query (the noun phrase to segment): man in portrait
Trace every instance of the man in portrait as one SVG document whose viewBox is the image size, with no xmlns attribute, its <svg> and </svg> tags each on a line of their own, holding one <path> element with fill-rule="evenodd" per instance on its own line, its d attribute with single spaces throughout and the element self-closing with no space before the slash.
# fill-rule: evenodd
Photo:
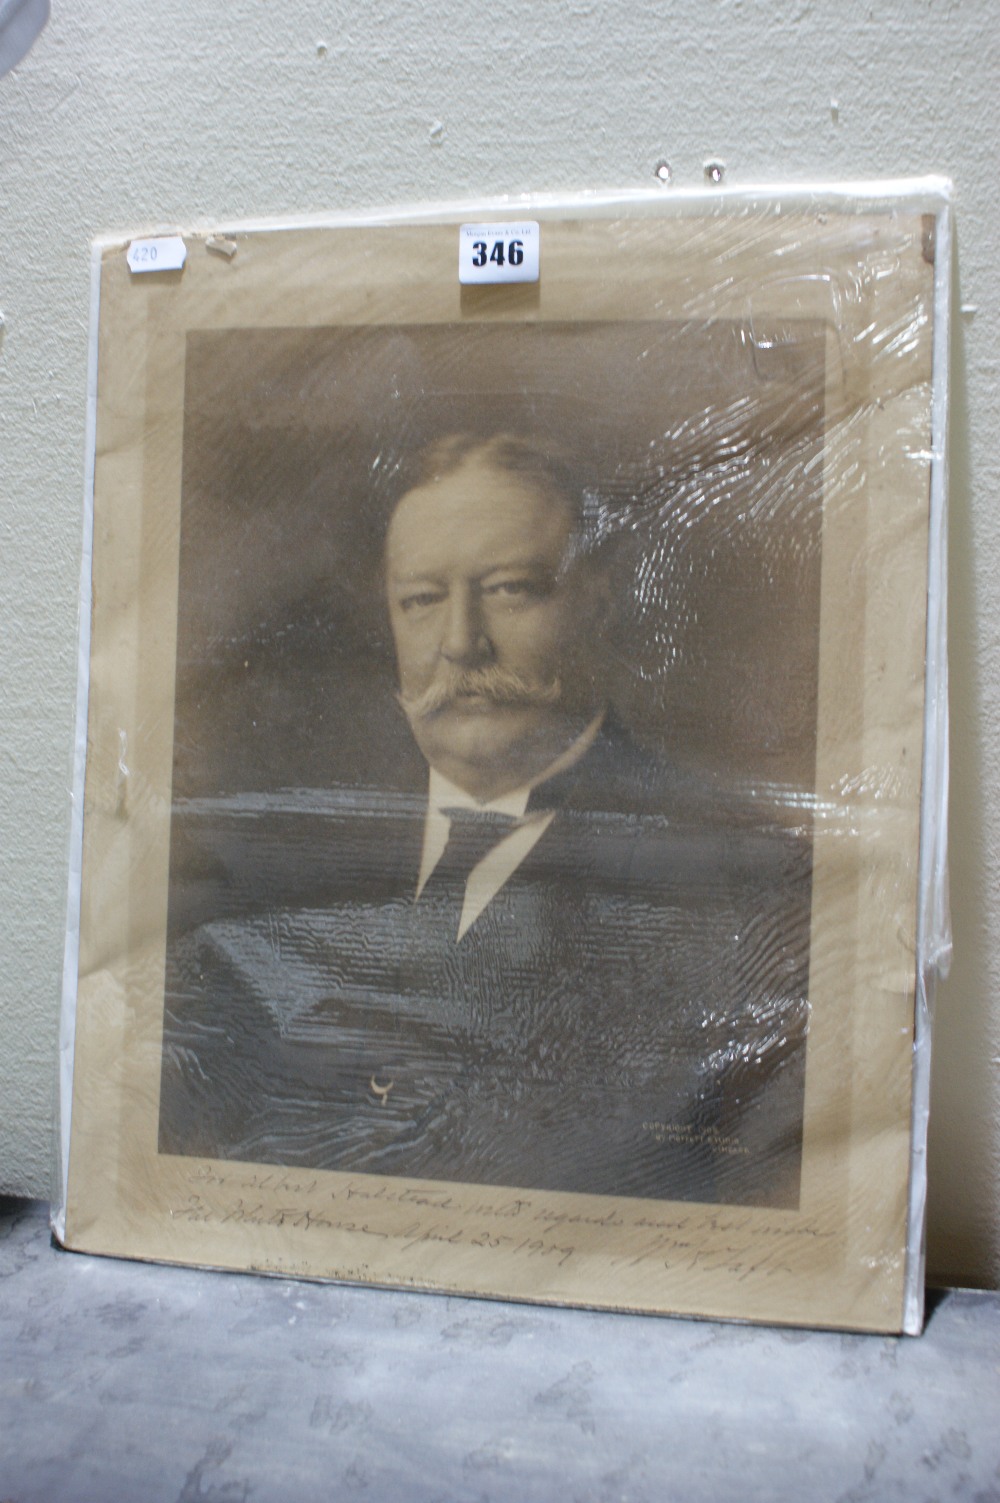
<svg viewBox="0 0 1000 1503">
<path fill-rule="evenodd" d="M 394 650 L 400 733 L 418 749 L 411 780 L 391 788 L 343 787 L 309 810 L 249 822 L 250 835 L 212 854 L 228 897 L 209 914 L 174 900 L 168 948 L 160 1123 L 160 1152 L 536 1189 L 754 1205 L 795 1206 L 798 1194 L 806 1038 L 810 889 L 809 841 L 761 820 L 752 802 L 672 764 L 623 724 L 614 706 L 614 656 L 604 651 L 616 608 L 612 576 L 573 465 L 525 436 L 503 432 L 439 436 L 405 467 L 387 515 L 379 574 Z"/>
</svg>

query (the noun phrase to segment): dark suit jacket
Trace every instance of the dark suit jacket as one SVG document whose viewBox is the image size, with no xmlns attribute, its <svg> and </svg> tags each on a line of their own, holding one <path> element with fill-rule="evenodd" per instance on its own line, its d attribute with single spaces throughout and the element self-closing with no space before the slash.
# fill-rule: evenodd
<svg viewBox="0 0 1000 1503">
<path fill-rule="evenodd" d="M 442 927 L 433 900 L 413 901 L 426 805 L 422 795 L 306 794 L 278 804 L 218 801 L 176 814 L 160 1122 L 160 1151 L 359 1172 L 604 1194 L 785 1206 L 797 1204 L 806 1034 L 810 869 L 808 844 L 761 823 L 759 809 L 740 807 L 656 765 L 612 725 L 575 769 L 543 792 L 559 811 L 545 834 L 458 944 Z"/>
</svg>

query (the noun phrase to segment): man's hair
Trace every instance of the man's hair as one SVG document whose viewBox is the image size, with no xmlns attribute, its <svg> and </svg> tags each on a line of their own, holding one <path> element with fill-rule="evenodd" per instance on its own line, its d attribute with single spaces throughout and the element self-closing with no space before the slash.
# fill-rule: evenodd
<svg viewBox="0 0 1000 1503">
<path fill-rule="evenodd" d="M 479 434 L 460 432 L 440 437 L 421 449 L 416 456 L 416 475 L 410 486 L 443 478 L 455 472 L 470 459 L 481 460 L 504 472 L 531 480 L 541 488 L 555 490 L 568 501 L 579 503 L 579 485 L 568 456 L 550 446 L 546 447 L 514 433 L 500 432 L 484 438 Z"/>
<path fill-rule="evenodd" d="M 470 432 L 459 432 L 440 437 L 418 450 L 410 462 L 401 466 L 398 486 L 389 514 L 389 520 L 405 495 L 416 488 L 450 476 L 471 460 L 483 462 L 502 472 L 528 481 L 543 493 L 564 503 L 568 508 L 579 544 L 584 545 L 586 511 L 584 486 L 569 454 L 549 445 L 545 446 L 514 433 L 501 432 L 488 436 Z"/>
</svg>

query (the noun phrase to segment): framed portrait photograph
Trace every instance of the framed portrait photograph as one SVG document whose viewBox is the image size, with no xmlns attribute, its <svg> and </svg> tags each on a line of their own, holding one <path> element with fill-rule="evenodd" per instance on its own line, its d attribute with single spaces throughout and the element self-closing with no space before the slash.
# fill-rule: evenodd
<svg viewBox="0 0 1000 1503">
<path fill-rule="evenodd" d="M 530 206 L 537 281 L 523 281 L 520 231 L 501 210 L 437 211 L 183 236 L 183 267 L 147 272 L 120 239 L 96 247 L 92 430 L 76 831 L 64 1003 L 63 1184 L 53 1223 L 65 1246 L 91 1252 L 516 1299 L 876 1330 L 919 1329 L 926 976 L 940 926 L 943 652 L 940 588 L 947 194 L 928 183 L 894 194 L 627 196 Z M 496 282 L 459 281 L 461 226 L 472 221 L 483 268 Z"/>
</svg>

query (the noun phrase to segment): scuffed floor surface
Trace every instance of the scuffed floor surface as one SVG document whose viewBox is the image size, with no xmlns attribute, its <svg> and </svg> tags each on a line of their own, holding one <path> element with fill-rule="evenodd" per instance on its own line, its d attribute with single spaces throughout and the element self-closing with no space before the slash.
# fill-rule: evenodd
<svg viewBox="0 0 1000 1503">
<path fill-rule="evenodd" d="M 391 1499 L 395 1503 L 536 1503 L 643 1503 L 808 1500 L 1000 1503 L 1000 1295 L 958 1291 L 937 1299 L 921 1340 L 811 1333 L 542 1308 L 159 1267 L 68 1254 L 51 1247 L 43 1206 L 0 1201 L 0 1503 L 321 1503 Z"/>
</svg>

